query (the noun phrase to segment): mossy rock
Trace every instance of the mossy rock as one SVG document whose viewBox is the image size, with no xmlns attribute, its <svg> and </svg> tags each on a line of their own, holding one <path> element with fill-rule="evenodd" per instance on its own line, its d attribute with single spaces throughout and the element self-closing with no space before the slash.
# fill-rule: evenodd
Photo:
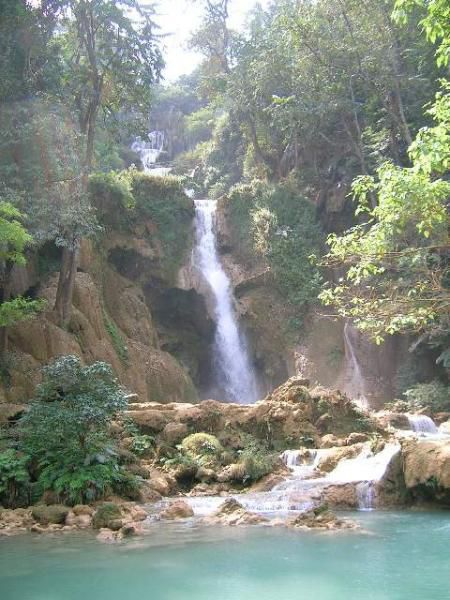
<svg viewBox="0 0 450 600">
<path fill-rule="evenodd" d="M 108 528 L 114 529 L 117 523 L 122 517 L 122 515 L 120 507 L 113 503 L 109 502 L 103 504 L 98 507 L 94 515 L 93 520 L 93 526 L 95 529 Z"/>
<path fill-rule="evenodd" d="M 32 508 L 32 516 L 38 523 L 42 525 L 57 524 L 64 524 L 66 518 L 68 514 L 70 509 L 63 505 L 37 505 Z"/>
<path fill-rule="evenodd" d="M 211 458 L 217 458 L 223 453 L 223 448 L 219 440 L 213 435 L 201 432 L 192 434 L 183 439 L 181 446 L 185 454 L 194 458 L 211 456 Z"/>
</svg>

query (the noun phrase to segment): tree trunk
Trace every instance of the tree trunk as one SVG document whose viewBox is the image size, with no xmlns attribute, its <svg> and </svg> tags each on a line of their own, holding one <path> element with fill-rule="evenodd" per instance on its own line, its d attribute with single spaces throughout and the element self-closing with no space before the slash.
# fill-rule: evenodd
<svg viewBox="0 0 450 600">
<path fill-rule="evenodd" d="M 62 327 L 66 327 L 70 318 L 73 292 L 78 260 L 78 253 L 77 249 L 65 247 L 63 253 L 54 308 L 54 312 L 58 315 L 58 324 Z"/>
</svg>

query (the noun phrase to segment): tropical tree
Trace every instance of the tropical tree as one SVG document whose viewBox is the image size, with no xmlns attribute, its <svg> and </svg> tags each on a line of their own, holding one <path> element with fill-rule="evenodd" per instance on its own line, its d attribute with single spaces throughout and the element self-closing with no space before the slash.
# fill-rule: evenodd
<svg viewBox="0 0 450 600">
<path fill-rule="evenodd" d="M 378 169 L 376 177 L 361 177 L 354 182 L 353 190 L 359 203 L 358 212 L 369 215 L 367 222 L 353 228 L 342 236 L 333 235 L 329 238 L 330 252 L 325 259 L 325 265 L 347 267 L 346 275 L 336 284 L 323 291 L 321 297 L 325 304 L 333 304 L 341 315 L 353 318 L 359 328 L 370 332 L 377 342 L 381 342 L 386 334 L 411 331 L 426 334 L 427 339 L 442 340 L 440 360 L 450 366 L 450 357 L 446 346 L 449 329 L 450 299 L 450 253 L 448 204 L 450 196 L 450 184 L 447 178 L 450 167 L 450 83 L 442 80 L 442 87 L 428 113 L 435 121 L 435 126 L 421 129 L 409 149 L 412 167 L 403 168 L 387 163 Z M 447 3 L 398 0 L 394 15 L 398 20 L 405 17 L 405 10 L 420 6 L 428 10 L 421 23 L 431 41 L 440 41 L 437 51 L 437 60 L 443 65 L 449 62 L 448 47 L 450 32 Z M 369 191 L 378 199 L 375 208 L 370 208 L 368 204 Z"/>
</svg>

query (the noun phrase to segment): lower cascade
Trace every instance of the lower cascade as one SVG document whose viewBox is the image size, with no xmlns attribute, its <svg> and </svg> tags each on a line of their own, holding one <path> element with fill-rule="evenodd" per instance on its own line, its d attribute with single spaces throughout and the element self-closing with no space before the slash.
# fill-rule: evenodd
<svg viewBox="0 0 450 600">
<path fill-rule="evenodd" d="M 326 449 L 288 450 L 282 453 L 281 458 L 291 472 L 290 476 L 267 492 L 253 492 L 237 495 L 236 499 L 248 510 L 260 513 L 288 513 L 292 511 L 303 511 L 312 509 L 321 498 L 326 500 L 327 490 L 336 487 L 350 485 L 355 489 L 356 506 L 360 510 L 370 510 L 376 507 L 376 486 L 384 477 L 392 461 L 400 452 L 400 445 L 396 443 L 387 443 L 384 449 L 374 455 L 368 444 L 364 445 L 357 457 L 349 459 L 342 459 L 329 474 L 320 474 L 320 462 L 330 451 Z M 223 497 L 191 497 L 187 499 L 195 514 L 207 515 L 216 510 L 223 501 Z"/>
<path fill-rule="evenodd" d="M 430 434 L 434 434 L 438 433 L 438 429 L 436 425 L 433 420 L 429 417 L 425 415 L 408 415 L 408 419 L 410 427 L 414 432 L 419 433 Z"/>
<path fill-rule="evenodd" d="M 216 202 L 209 200 L 195 200 L 195 217 L 196 245 L 194 253 L 194 265 L 199 271 L 202 277 L 207 283 L 212 293 L 214 304 L 214 313 L 216 328 L 213 351 L 213 361 L 216 379 L 216 385 L 227 401 L 242 403 L 252 403 L 258 399 L 258 388 L 255 375 L 252 368 L 245 339 L 240 331 L 233 303 L 233 297 L 231 283 L 221 264 L 216 245 L 216 237 L 214 227 L 215 220 Z"/>
</svg>

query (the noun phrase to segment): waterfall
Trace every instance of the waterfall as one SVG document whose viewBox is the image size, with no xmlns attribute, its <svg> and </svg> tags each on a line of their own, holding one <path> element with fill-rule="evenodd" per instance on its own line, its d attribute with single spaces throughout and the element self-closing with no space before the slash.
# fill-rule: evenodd
<svg viewBox="0 0 450 600">
<path fill-rule="evenodd" d="M 413 431 L 417 433 L 430 434 L 435 434 L 439 432 L 437 427 L 431 418 L 425 415 L 407 415 L 410 426 Z"/>
<path fill-rule="evenodd" d="M 362 482 L 357 484 L 356 489 L 359 510 L 371 510 L 374 508 L 375 500 L 375 495 L 374 482 L 370 481 L 366 482 Z"/>
<path fill-rule="evenodd" d="M 163 151 L 164 143 L 164 133 L 160 131 L 153 131 L 148 134 L 148 142 L 143 141 L 141 137 L 137 137 L 131 146 L 132 150 L 139 154 L 143 167 L 145 171 L 155 171 L 154 165 Z M 156 175 L 164 175 L 168 173 L 153 173 Z M 164 169 L 168 171 L 171 169 Z"/>
<path fill-rule="evenodd" d="M 384 449 L 374 455 L 367 445 L 360 454 L 355 458 L 341 460 L 333 471 L 327 477 L 328 481 L 342 484 L 345 483 L 353 483 L 365 481 L 377 482 L 383 478 L 389 465 L 393 459 L 400 451 L 400 445 L 395 443 L 390 443 L 385 445 Z"/>
<path fill-rule="evenodd" d="M 368 401 L 367 402 L 365 381 L 356 353 L 353 340 L 354 329 L 350 321 L 347 320 L 344 327 L 345 356 L 346 360 L 345 385 L 345 391 L 355 400 L 359 401 L 362 407 L 367 407 Z"/>
<path fill-rule="evenodd" d="M 195 200 L 195 215 L 196 247 L 194 253 L 194 264 L 203 278 L 208 284 L 213 296 L 216 328 L 213 351 L 213 363 L 215 367 L 218 388 L 223 391 L 226 400 L 245 404 L 255 402 L 258 398 L 258 390 L 245 341 L 239 330 L 238 322 L 234 309 L 231 283 L 221 264 L 216 246 L 215 227 L 215 220 L 216 202 L 208 200 Z"/>
</svg>

